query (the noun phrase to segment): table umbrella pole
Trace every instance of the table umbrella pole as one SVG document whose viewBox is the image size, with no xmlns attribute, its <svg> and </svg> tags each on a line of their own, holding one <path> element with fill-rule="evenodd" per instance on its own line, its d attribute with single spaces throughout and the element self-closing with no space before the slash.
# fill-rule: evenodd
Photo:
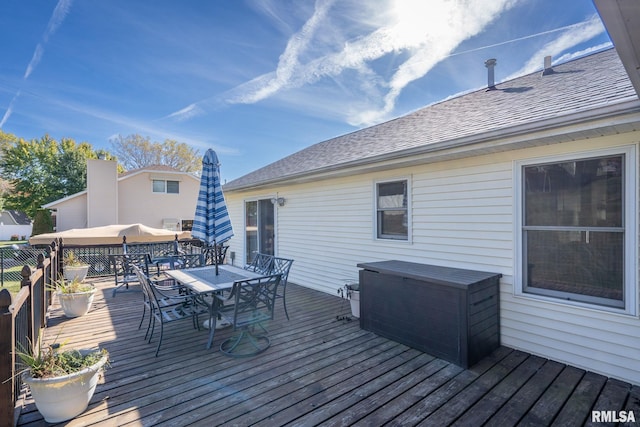
<svg viewBox="0 0 640 427">
<path fill-rule="evenodd" d="M 219 275 L 218 266 L 217 247 L 217 244 L 215 240 L 214 239 L 213 249 L 215 268 L 215 274 L 216 276 Z"/>
</svg>

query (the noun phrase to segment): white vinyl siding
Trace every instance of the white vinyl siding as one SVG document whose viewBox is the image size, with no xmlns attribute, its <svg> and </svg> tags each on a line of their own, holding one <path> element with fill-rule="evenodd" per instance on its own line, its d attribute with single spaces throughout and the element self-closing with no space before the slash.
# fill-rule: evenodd
<svg viewBox="0 0 640 427">
<path fill-rule="evenodd" d="M 307 183 L 275 187 L 271 190 L 226 193 L 235 230 L 242 230 L 243 201 L 248 198 L 285 197 L 287 204 L 276 209 L 276 254 L 295 260 L 289 278 L 291 282 L 335 295 L 344 281 L 358 277 L 357 264 L 394 259 L 498 273 L 503 275 L 500 282 L 501 341 L 503 345 L 640 384 L 640 321 L 637 317 L 519 295 L 515 292 L 514 273 L 516 262 L 514 186 L 514 162 L 553 156 L 571 156 L 577 153 L 633 143 L 633 135 L 618 135 L 463 159 Z M 411 242 L 373 239 L 371 230 L 375 228 L 372 201 L 375 197 L 372 182 L 397 179 L 404 176 L 411 176 Z M 242 259 L 242 237 L 237 234 L 231 241 L 231 250 L 239 252 L 236 259 Z M 631 184 L 637 193 L 637 180 Z"/>
</svg>

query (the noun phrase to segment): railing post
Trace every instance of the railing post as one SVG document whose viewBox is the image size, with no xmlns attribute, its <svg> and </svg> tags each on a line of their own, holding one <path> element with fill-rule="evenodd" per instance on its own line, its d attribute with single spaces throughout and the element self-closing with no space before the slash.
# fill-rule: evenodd
<svg viewBox="0 0 640 427">
<path fill-rule="evenodd" d="M 12 302 L 12 298 L 10 292 L 5 288 L 0 291 L 0 419 L 7 420 L 7 425 L 14 425 L 14 416 L 15 396 L 13 395 L 15 376 L 13 371 L 15 364 L 15 355 L 13 349 L 15 339 L 14 335 L 13 314 L 8 310 Z"/>
<path fill-rule="evenodd" d="M 0 287 L 4 287 L 4 264 L 5 266 L 4 259 L 4 255 L 5 251 L 4 250 L 0 250 Z"/>
<path fill-rule="evenodd" d="M 33 292 L 33 288 L 31 280 L 31 269 L 28 265 L 24 265 L 21 271 L 22 280 L 21 281 L 21 287 L 29 287 L 29 295 L 28 314 L 27 319 L 28 323 L 27 328 L 28 334 L 28 339 L 32 346 L 31 351 L 36 349 L 32 347 L 36 345 L 36 339 L 37 335 L 34 329 L 35 322 L 34 321 L 35 314 L 33 308 L 35 305 L 35 296 Z"/>
<path fill-rule="evenodd" d="M 45 266 L 44 276 L 46 281 L 46 284 L 50 285 L 54 284 L 56 267 L 55 248 L 53 243 L 46 248 L 46 257 L 49 261 L 48 266 Z M 44 294 L 46 298 L 43 303 L 45 312 L 46 313 L 51 302 L 51 297 L 52 291 L 50 290 L 50 286 L 45 286 Z"/>
<path fill-rule="evenodd" d="M 57 261 L 56 268 L 57 274 L 63 274 L 63 270 L 64 266 L 63 267 L 64 255 L 64 243 L 62 239 L 63 238 L 58 238 L 57 241 Z"/>
<path fill-rule="evenodd" d="M 47 276 L 44 264 L 44 259 L 45 259 L 43 254 L 38 254 L 37 259 L 37 268 L 42 270 L 42 277 L 43 285 L 40 291 L 41 295 L 40 296 L 41 301 L 39 313 L 38 314 L 40 317 L 39 325 L 45 326 L 46 320 L 46 315 L 48 308 L 48 301 L 47 294 L 50 283 L 48 283 Z"/>
</svg>

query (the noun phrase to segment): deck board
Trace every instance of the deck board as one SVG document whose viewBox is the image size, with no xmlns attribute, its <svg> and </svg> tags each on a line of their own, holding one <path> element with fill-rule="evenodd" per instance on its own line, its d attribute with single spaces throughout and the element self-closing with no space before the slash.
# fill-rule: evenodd
<svg viewBox="0 0 640 427">
<path fill-rule="evenodd" d="M 154 358 L 157 334 L 149 345 L 144 339 L 146 323 L 140 328 L 142 294 L 138 292 L 124 292 L 112 297 L 113 279 L 97 281 L 98 292 L 91 312 L 81 318 L 66 319 L 55 304 L 50 312 L 45 336 L 47 341 L 68 341 L 68 345 L 77 348 L 103 347 L 110 351 L 111 365 L 104 375 L 87 410 L 65 426 L 203 426 L 220 425 L 235 426 L 314 425 L 403 426 L 412 425 L 439 426 L 578 425 L 589 424 L 591 410 L 634 410 L 640 420 L 640 387 L 505 347 L 500 348 L 468 370 L 361 329 L 357 320 L 349 321 L 350 307 L 346 300 L 292 284 L 288 286 L 287 302 L 291 321 L 287 321 L 279 300 L 277 317 L 268 326 L 272 344 L 267 351 L 255 357 L 242 359 L 228 358 L 217 351 L 219 344 L 234 332 L 230 328 L 216 332 L 214 347 L 207 351 L 208 330 L 195 330 L 188 320 L 167 325 L 159 356 Z M 40 426 L 45 424 L 32 401 L 26 400 L 18 426 Z"/>
</svg>

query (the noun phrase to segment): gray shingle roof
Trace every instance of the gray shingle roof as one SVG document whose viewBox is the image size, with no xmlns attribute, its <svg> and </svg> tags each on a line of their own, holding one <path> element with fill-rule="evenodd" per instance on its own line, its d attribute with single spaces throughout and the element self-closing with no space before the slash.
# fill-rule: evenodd
<svg viewBox="0 0 640 427">
<path fill-rule="evenodd" d="M 399 118 L 318 143 L 232 181 L 223 186 L 225 190 L 241 189 L 316 172 L 321 172 L 368 162 L 380 161 L 384 157 L 443 142 L 468 139 L 480 134 L 502 130 L 591 110 L 637 97 L 620 60 L 613 48 L 555 66 L 552 73 L 544 76 L 540 71 L 496 85 L 496 90 L 482 89 L 431 105 Z"/>
<path fill-rule="evenodd" d="M 29 218 L 25 213 L 21 211 L 11 210 L 0 211 L 0 221 L 5 225 L 27 225 L 31 224 L 31 220 Z"/>
<path fill-rule="evenodd" d="M 147 171 L 170 172 L 181 172 L 181 171 L 173 167 L 165 165 L 156 164 L 152 165 L 135 169 L 129 170 L 119 174 L 119 177 L 122 177 L 134 174 L 143 171 Z"/>
</svg>

